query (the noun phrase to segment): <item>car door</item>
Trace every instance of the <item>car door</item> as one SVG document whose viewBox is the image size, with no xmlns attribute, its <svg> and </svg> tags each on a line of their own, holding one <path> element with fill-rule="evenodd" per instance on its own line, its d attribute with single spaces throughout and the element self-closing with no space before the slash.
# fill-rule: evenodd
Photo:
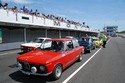
<svg viewBox="0 0 125 83">
<path fill-rule="evenodd" d="M 78 58 L 81 53 L 81 51 L 77 40 L 72 40 L 73 44 L 73 48 L 74 47 L 72 51 L 73 51 L 73 57 L 74 61 Z"/>
<path fill-rule="evenodd" d="M 73 50 L 72 41 L 68 41 L 65 43 L 65 51 L 62 52 L 62 58 L 61 58 L 61 61 L 62 61 L 64 68 L 65 68 L 70 65 L 73 61 L 74 60 L 74 49 Z M 70 44 L 70 45 L 69 44 Z M 69 45 L 69 46 L 68 45 Z"/>
</svg>

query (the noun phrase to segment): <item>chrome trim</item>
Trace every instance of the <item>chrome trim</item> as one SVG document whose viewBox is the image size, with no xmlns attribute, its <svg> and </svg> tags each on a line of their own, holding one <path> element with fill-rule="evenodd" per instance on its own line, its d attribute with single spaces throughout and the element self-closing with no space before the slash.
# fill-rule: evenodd
<svg viewBox="0 0 125 83">
<path fill-rule="evenodd" d="M 31 72 L 26 72 L 22 70 L 18 70 L 25 74 L 30 75 L 36 75 L 43 76 L 47 76 L 52 73 L 52 72 L 44 74 L 33 73 Z"/>
</svg>

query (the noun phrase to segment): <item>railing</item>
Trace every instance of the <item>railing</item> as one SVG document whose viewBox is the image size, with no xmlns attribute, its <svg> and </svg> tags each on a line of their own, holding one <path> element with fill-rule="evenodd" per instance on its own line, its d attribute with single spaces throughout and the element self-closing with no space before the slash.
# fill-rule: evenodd
<svg viewBox="0 0 125 83">
<path fill-rule="evenodd" d="M 98 32 L 97 30 L 93 30 L 89 28 L 85 28 L 87 27 L 84 25 L 80 26 L 64 22 L 59 21 L 57 20 L 53 20 L 45 18 L 32 15 L 26 14 L 19 12 L 14 12 L 7 9 L 8 10 L 0 9 L 0 22 L 11 23 L 17 24 L 21 24 L 24 25 L 22 24 L 29 25 L 34 27 L 41 26 L 46 27 L 50 27 L 60 29 L 65 29 L 76 30 L 80 31 L 93 32 Z"/>
</svg>

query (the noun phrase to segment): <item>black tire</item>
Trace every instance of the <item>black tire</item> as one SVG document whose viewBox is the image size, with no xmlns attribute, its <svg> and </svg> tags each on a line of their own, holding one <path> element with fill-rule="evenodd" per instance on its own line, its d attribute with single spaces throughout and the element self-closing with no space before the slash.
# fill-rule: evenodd
<svg viewBox="0 0 125 83">
<path fill-rule="evenodd" d="M 83 57 L 81 53 L 78 59 L 78 62 L 81 62 L 83 59 Z"/>
<path fill-rule="evenodd" d="M 59 79 L 61 77 L 62 73 L 62 67 L 59 63 L 54 69 L 54 70 L 51 75 L 52 79 L 55 80 Z"/>
<path fill-rule="evenodd" d="M 90 49 L 89 48 L 88 53 L 91 53 L 92 50 Z"/>
</svg>

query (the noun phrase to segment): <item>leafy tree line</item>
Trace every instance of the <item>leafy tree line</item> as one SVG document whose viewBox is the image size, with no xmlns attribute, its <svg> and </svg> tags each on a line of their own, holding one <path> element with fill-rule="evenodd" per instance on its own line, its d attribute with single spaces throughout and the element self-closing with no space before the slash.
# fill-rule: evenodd
<svg viewBox="0 0 125 83">
<path fill-rule="evenodd" d="M 118 32 L 121 33 L 125 33 L 125 29 L 124 31 Z"/>
</svg>

